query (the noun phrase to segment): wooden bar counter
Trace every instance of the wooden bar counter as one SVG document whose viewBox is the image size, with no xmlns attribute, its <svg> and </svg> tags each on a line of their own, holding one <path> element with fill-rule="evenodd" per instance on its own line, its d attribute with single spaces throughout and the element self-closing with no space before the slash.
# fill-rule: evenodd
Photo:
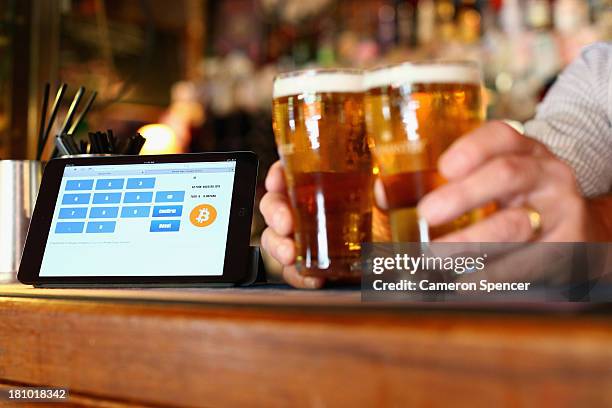
<svg viewBox="0 0 612 408">
<path fill-rule="evenodd" d="M 0 388 L 19 386 L 56 386 L 68 388 L 73 406 L 192 406 L 196 407 L 289 406 L 294 407 L 361 406 L 612 406 L 612 315 L 607 307 L 583 311 L 475 310 L 428 309 L 411 305 L 362 304 L 359 291 L 347 290 L 299 291 L 284 287 L 239 289 L 175 289 L 125 290 L 37 289 L 15 285 L 0 286 Z"/>
</svg>

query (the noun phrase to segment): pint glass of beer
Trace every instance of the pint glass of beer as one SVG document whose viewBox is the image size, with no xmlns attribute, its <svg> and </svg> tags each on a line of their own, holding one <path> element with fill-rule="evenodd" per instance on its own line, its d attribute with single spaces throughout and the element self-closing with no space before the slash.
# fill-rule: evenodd
<svg viewBox="0 0 612 408">
<path fill-rule="evenodd" d="M 361 243 L 371 241 L 372 227 L 372 185 L 373 181 L 371 157 L 366 136 L 364 112 L 363 73 L 358 70 L 300 70 L 275 77 L 273 93 L 273 127 L 277 145 L 285 170 L 295 223 L 295 238 L 297 249 L 297 269 L 304 275 L 325 277 L 331 279 L 348 279 L 359 276 L 359 264 Z"/>
<path fill-rule="evenodd" d="M 481 99 L 481 73 L 477 65 L 467 62 L 441 63 L 406 63 L 377 69 L 367 72 L 364 79 L 366 120 L 370 146 L 377 165 L 387 198 L 392 240 L 398 242 L 425 242 L 470 224 L 491 211 L 490 207 L 471 212 L 442 227 L 430 228 L 418 216 L 416 209 L 418 201 L 426 194 L 446 182 L 437 170 L 437 163 L 440 156 L 455 140 L 481 124 L 484 119 L 484 111 Z"/>
</svg>

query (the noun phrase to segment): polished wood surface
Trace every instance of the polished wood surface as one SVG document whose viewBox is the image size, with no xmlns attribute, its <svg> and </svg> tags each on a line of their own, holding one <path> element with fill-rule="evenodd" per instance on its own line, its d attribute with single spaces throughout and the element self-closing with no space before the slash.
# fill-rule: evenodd
<svg viewBox="0 0 612 408">
<path fill-rule="evenodd" d="M 0 288 L 0 384 L 65 386 L 87 406 L 89 401 L 106 401 L 117 405 L 190 406 L 428 406 L 612 406 L 612 317 L 608 311 L 541 312 L 515 311 L 426 310 L 422 308 L 361 304 L 355 291 L 234 290 L 205 289 L 178 291 L 33 289 L 7 286 Z"/>
</svg>

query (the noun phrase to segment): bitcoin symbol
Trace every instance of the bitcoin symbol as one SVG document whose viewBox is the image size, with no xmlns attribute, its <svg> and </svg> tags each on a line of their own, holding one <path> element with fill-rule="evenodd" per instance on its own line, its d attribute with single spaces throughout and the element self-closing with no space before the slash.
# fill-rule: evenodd
<svg viewBox="0 0 612 408">
<path fill-rule="evenodd" d="M 192 209 L 190 216 L 190 220 L 191 224 L 197 227 L 205 227 L 212 224 L 215 220 L 217 215 L 217 211 L 212 205 L 208 204 L 201 204 Z"/>
<path fill-rule="evenodd" d="M 202 223 L 206 221 L 210 218 L 210 212 L 208 208 L 203 208 L 199 210 L 199 215 L 196 219 L 198 223 Z"/>
</svg>

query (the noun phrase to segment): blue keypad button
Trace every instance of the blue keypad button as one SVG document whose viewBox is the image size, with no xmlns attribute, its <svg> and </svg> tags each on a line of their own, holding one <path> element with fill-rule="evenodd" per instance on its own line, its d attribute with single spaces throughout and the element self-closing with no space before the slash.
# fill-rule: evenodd
<svg viewBox="0 0 612 408">
<path fill-rule="evenodd" d="M 123 202 L 126 203 L 150 203 L 152 202 L 153 194 L 152 192 L 126 192 L 124 196 L 124 198 Z"/>
<path fill-rule="evenodd" d="M 60 209 L 59 214 L 59 219 L 82 219 L 86 218 L 87 212 L 87 207 L 65 207 Z"/>
<path fill-rule="evenodd" d="M 151 207 L 147 206 L 124 206 L 121 210 L 121 218 L 144 218 L 149 217 Z"/>
<path fill-rule="evenodd" d="M 79 193 L 75 194 L 64 194 L 62 200 L 62 205 L 71 205 L 89 204 L 91 194 L 89 193 Z"/>
<path fill-rule="evenodd" d="M 92 207 L 90 210 L 89 214 L 89 218 L 116 218 L 118 214 L 119 208 L 117 207 Z"/>
<path fill-rule="evenodd" d="M 180 225 L 180 220 L 152 220 L 150 228 L 150 232 L 174 232 L 179 231 Z"/>
<path fill-rule="evenodd" d="M 82 233 L 84 228 L 85 222 L 58 222 L 55 229 L 55 233 L 60 234 Z"/>
<path fill-rule="evenodd" d="M 149 189 L 154 188 L 155 184 L 155 178 L 129 178 L 127 182 L 127 184 L 126 188 L 129 189 Z"/>
<path fill-rule="evenodd" d="M 94 222 L 88 222 L 86 230 L 87 233 L 112 233 L 115 231 L 116 221 L 96 221 Z"/>
<path fill-rule="evenodd" d="M 125 181 L 125 179 L 121 178 L 117 179 L 98 179 L 96 182 L 96 190 L 111 190 L 122 189 L 124 185 Z"/>
<path fill-rule="evenodd" d="M 78 190 L 92 190 L 94 181 L 93 179 L 89 179 L 85 180 L 67 180 L 65 190 L 69 191 Z"/>
<path fill-rule="evenodd" d="M 157 191 L 156 194 L 155 201 L 158 202 L 183 202 L 185 193 L 184 191 Z"/>
<path fill-rule="evenodd" d="M 93 199 L 93 204 L 115 204 L 120 203 L 121 199 L 121 193 L 95 193 Z"/>
<path fill-rule="evenodd" d="M 172 205 L 170 206 L 155 206 L 153 209 L 153 217 L 180 217 L 182 214 L 182 205 Z"/>
</svg>

